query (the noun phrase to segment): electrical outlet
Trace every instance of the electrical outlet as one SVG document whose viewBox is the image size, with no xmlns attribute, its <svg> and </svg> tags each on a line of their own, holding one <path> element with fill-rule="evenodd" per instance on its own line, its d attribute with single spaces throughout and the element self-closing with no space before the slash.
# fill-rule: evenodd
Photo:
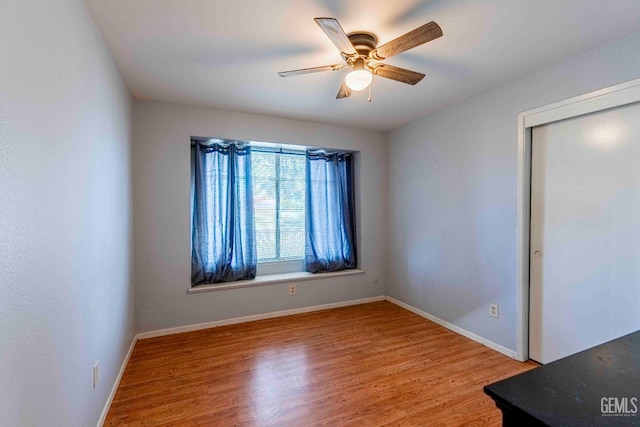
<svg viewBox="0 0 640 427">
<path fill-rule="evenodd" d="M 378 283 L 379 279 L 378 275 L 374 275 L 373 278 L 373 283 L 376 284 Z"/>
<path fill-rule="evenodd" d="M 95 363 L 95 364 L 93 367 L 93 387 L 94 389 L 97 388 L 99 379 L 99 361 Z"/>
<path fill-rule="evenodd" d="M 499 308 L 498 304 L 490 304 L 489 312 L 490 316 L 495 318 L 499 318 Z"/>
<path fill-rule="evenodd" d="M 296 295 L 296 285 L 289 285 L 289 295 Z"/>
</svg>

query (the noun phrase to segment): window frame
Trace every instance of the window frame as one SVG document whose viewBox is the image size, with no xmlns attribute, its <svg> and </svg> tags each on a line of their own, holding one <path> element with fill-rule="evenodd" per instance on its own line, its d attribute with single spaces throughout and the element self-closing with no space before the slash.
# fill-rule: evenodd
<svg viewBox="0 0 640 427">
<path fill-rule="evenodd" d="M 366 273 L 360 266 L 361 261 L 359 257 L 357 268 L 334 272 L 312 273 L 307 272 L 305 268 L 305 260 L 304 255 L 302 259 L 284 260 L 270 260 L 258 262 L 256 279 L 212 284 L 205 284 L 189 287 L 186 293 L 191 294 L 229 289 L 259 286 L 266 285 L 324 279 L 332 277 L 360 275 Z M 283 143 L 211 137 L 190 136 L 190 145 L 196 141 L 216 143 L 226 143 L 241 142 L 250 146 L 253 151 L 268 151 L 289 154 L 306 155 L 307 150 L 323 150 L 329 153 L 334 152 L 349 152 L 355 155 L 355 160 L 356 214 L 359 218 L 359 151 L 355 150 L 320 147 Z M 193 225 L 193 211 L 194 171 L 190 166 L 190 240 L 192 235 Z M 360 242 L 360 221 L 356 221 L 356 237 L 357 247 L 361 247 Z"/>
</svg>

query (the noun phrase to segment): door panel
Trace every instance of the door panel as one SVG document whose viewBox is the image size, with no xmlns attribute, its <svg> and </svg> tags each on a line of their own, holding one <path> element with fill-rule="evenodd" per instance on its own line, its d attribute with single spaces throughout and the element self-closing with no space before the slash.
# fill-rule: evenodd
<svg viewBox="0 0 640 427">
<path fill-rule="evenodd" d="M 532 142 L 530 284 L 530 358 L 542 363 L 547 363 L 640 329 L 640 103 L 626 106 L 548 124 L 534 128 Z"/>
</svg>

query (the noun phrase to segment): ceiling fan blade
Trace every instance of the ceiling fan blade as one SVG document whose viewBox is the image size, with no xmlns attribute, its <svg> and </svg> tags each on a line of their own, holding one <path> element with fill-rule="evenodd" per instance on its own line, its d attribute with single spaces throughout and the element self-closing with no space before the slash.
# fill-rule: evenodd
<svg viewBox="0 0 640 427">
<path fill-rule="evenodd" d="M 421 81 L 425 76 L 424 74 L 417 72 L 393 66 L 386 64 L 377 64 L 373 71 L 373 74 L 386 78 L 412 85 L 414 85 Z"/>
<path fill-rule="evenodd" d="M 314 18 L 315 21 L 334 44 L 342 53 L 349 55 L 357 54 L 357 53 L 354 47 L 344 31 L 336 19 L 332 18 Z"/>
<path fill-rule="evenodd" d="M 339 91 L 336 97 L 336 99 L 341 99 L 349 97 L 351 95 L 352 91 L 346 84 L 344 80 L 343 80 L 340 87 Z"/>
<path fill-rule="evenodd" d="M 371 51 L 370 58 L 378 60 L 382 60 L 393 56 L 440 37 L 444 34 L 441 29 L 436 23 L 432 21 L 401 36 Z"/>
<path fill-rule="evenodd" d="M 277 74 L 281 77 L 287 77 L 306 74 L 327 71 L 336 71 L 349 66 L 345 64 L 335 64 L 337 65 L 332 65 L 316 67 L 301 69 L 279 72 Z"/>
</svg>

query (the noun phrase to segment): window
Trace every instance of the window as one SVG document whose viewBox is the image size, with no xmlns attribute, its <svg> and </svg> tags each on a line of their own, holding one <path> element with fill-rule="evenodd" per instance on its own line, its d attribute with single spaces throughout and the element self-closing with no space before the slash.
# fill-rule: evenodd
<svg viewBox="0 0 640 427">
<path fill-rule="evenodd" d="M 193 286 L 252 279 L 258 274 L 264 275 L 306 270 L 311 273 L 336 271 L 357 268 L 353 153 L 342 151 L 313 149 L 275 144 L 214 139 L 194 138 L 191 145 L 192 177 L 192 198 L 191 281 Z"/>
<path fill-rule="evenodd" d="M 304 152 L 284 152 L 283 150 L 271 151 L 256 149 L 252 152 L 252 178 L 255 228 L 258 263 L 298 260 L 304 259 L 305 251 L 305 159 Z"/>
</svg>

